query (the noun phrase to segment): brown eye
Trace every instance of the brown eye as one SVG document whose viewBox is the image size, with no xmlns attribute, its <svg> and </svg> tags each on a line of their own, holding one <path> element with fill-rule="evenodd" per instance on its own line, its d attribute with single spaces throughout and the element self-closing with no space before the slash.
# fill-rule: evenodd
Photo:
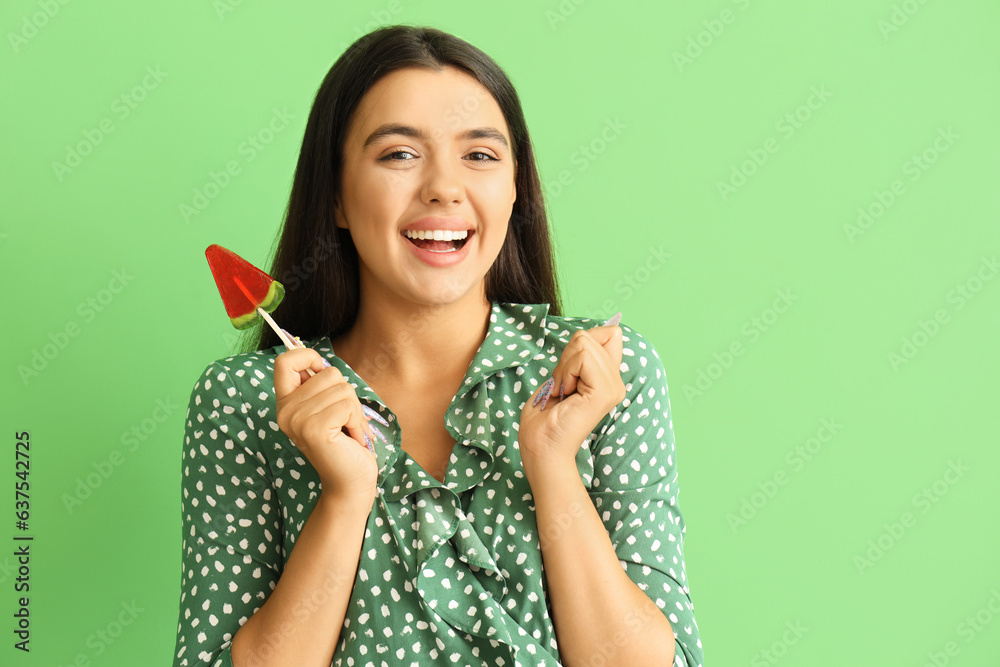
<svg viewBox="0 0 1000 667">
<path fill-rule="evenodd" d="M 379 159 L 379 161 L 409 161 L 410 158 L 417 158 L 414 154 L 408 151 L 401 150 L 399 151 L 395 151 Z M 395 156 L 409 156 L 409 158 L 397 157 Z"/>
</svg>

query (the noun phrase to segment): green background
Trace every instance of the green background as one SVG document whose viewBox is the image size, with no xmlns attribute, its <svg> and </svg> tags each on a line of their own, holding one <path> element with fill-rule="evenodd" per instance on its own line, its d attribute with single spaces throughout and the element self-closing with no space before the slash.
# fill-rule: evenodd
<svg viewBox="0 0 1000 667">
<path fill-rule="evenodd" d="M 810 3 L 787 0 L 685 3 L 533 2 L 369 2 L 113 3 L 10 0 L 0 8 L 2 119 L 0 258 L 8 291 L 3 316 L 2 472 L 0 550 L 0 664 L 168 665 L 173 651 L 180 575 L 180 448 L 188 393 L 207 362 L 227 355 L 235 342 L 202 252 L 218 242 L 265 266 L 287 198 L 308 110 L 322 77 L 349 42 L 383 22 L 430 24 L 483 48 L 508 71 L 522 97 L 547 193 L 568 314 L 597 317 L 623 310 L 625 322 L 653 341 L 665 363 L 671 392 L 690 587 L 709 665 L 995 665 L 1000 658 L 998 375 L 1000 207 L 1000 5 L 988 0 Z M 32 652 L 13 650 L 14 432 L 31 433 Z M 179 209 L 234 159 L 241 171 L 188 221 Z M 102 126 L 114 128 L 69 172 L 53 167 Z M 268 126 L 277 108 L 293 118 L 257 152 L 242 144 Z M 134 620 L 109 644 L 100 638 L 134 600 Z M 64 502 L 88 477 L 101 481 L 79 505 Z M 51 356 L 37 374 L 26 374 L 35 353 Z M 860 208 L 872 211 L 872 222 L 856 228 Z M 122 106 L 137 85 L 135 109 Z"/>
</svg>

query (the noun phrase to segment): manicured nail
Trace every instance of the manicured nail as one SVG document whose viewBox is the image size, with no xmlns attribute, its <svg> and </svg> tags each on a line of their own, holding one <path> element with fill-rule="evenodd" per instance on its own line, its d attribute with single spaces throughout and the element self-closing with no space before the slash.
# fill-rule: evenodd
<svg viewBox="0 0 1000 667">
<path fill-rule="evenodd" d="M 389 443 L 385 435 L 378 429 L 372 428 L 371 430 L 379 440 L 380 440 L 388 446 Z"/>
<path fill-rule="evenodd" d="M 362 405 L 363 412 L 367 419 L 373 419 L 387 427 L 389 426 L 389 423 L 375 410 L 369 406 L 365 405 Z"/>
<path fill-rule="evenodd" d="M 551 390 L 551 386 L 553 383 L 553 378 L 549 378 L 540 388 L 533 402 L 532 407 L 536 407 L 543 399 L 547 393 Z"/>
<path fill-rule="evenodd" d="M 540 402 L 542 406 L 541 409 L 544 410 L 545 404 L 552 389 L 554 384 L 554 378 L 550 377 L 542 386 L 533 403 L 533 407 L 537 406 Z"/>
<path fill-rule="evenodd" d="M 622 313 L 620 311 L 606 321 L 603 326 L 617 326 L 620 322 Z"/>
<path fill-rule="evenodd" d="M 541 401 L 542 395 L 544 392 L 546 382 L 540 387 L 538 392 L 532 403 L 532 407 L 536 407 L 539 402 Z"/>
<path fill-rule="evenodd" d="M 564 384 L 562 382 L 560 385 L 560 389 L 559 393 L 560 397 L 560 402 L 562 402 L 565 398 Z"/>
</svg>

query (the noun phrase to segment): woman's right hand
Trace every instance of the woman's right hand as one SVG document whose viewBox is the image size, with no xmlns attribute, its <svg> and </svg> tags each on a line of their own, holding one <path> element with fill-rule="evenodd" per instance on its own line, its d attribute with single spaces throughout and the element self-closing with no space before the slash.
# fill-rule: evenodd
<svg viewBox="0 0 1000 667">
<path fill-rule="evenodd" d="M 363 501 L 369 508 L 376 495 L 378 470 L 376 458 L 365 445 L 365 433 L 375 441 L 354 388 L 335 367 L 324 367 L 319 352 L 309 348 L 300 348 L 287 351 L 277 356 L 274 365 L 274 381 L 277 403 L 277 424 L 308 459 L 320 477 L 323 495 L 353 501 Z M 316 373 L 311 378 L 306 371 L 307 367 Z"/>
</svg>

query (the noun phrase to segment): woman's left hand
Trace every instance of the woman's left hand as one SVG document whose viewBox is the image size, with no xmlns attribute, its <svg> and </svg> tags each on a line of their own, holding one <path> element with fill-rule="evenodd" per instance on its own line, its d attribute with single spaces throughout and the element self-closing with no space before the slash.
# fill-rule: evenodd
<svg viewBox="0 0 1000 667">
<path fill-rule="evenodd" d="M 575 457 L 583 442 L 605 415 L 625 398 L 625 388 L 620 371 L 622 356 L 622 332 L 619 326 L 601 326 L 574 332 L 549 380 L 540 387 L 525 404 L 521 414 L 518 438 L 521 457 L 530 484 L 537 471 L 575 466 Z"/>
</svg>

